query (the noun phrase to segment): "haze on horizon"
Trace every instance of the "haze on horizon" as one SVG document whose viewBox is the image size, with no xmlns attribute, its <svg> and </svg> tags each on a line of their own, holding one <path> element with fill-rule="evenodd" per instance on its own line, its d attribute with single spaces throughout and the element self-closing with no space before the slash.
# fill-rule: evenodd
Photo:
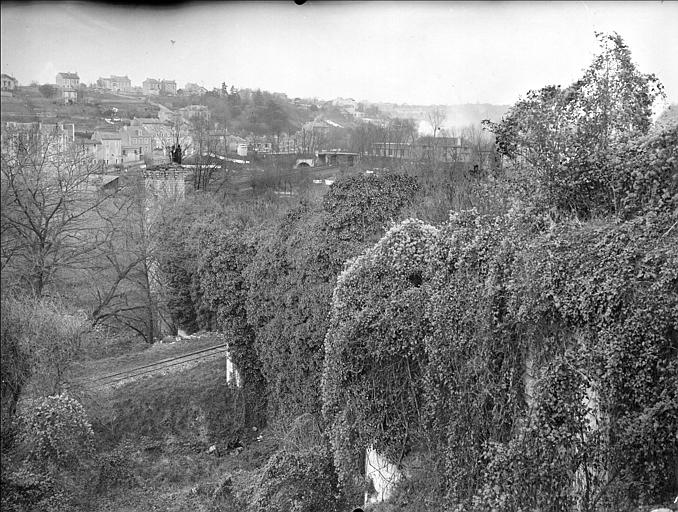
<svg viewBox="0 0 678 512">
<path fill-rule="evenodd" d="M 678 67 L 674 66 L 678 45 L 678 2 L 336 2 L 308 2 L 300 7 L 292 2 L 226 3 L 186 3 L 177 7 L 121 6 L 82 2 L 1 3 L 1 71 L 15 76 L 24 86 L 32 81 L 54 83 L 57 71 L 77 71 L 83 83 L 94 83 L 100 76 L 127 75 L 136 86 L 148 77 L 174 79 L 180 89 L 189 81 L 210 89 L 225 84 L 286 93 L 289 97 L 352 98 L 359 100 L 416 104 L 446 104 L 477 103 L 512 104 L 529 90 L 552 84 L 568 85 L 580 76 L 598 49 L 594 31 L 618 32 L 629 46 L 635 63 L 642 72 L 656 74 L 664 85 L 669 103 L 678 101 Z"/>
</svg>

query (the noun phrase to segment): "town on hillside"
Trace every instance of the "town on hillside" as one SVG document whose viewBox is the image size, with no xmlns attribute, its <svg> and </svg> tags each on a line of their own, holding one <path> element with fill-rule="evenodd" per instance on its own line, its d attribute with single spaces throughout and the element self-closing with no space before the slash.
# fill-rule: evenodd
<svg viewBox="0 0 678 512">
<path fill-rule="evenodd" d="M 139 86 L 133 86 L 128 76 L 109 75 L 89 84 L 81 82 L 78 72 L 57 72 L 54 84 L 20 84 L 11 76 L 2 74 L 2 142 L 20 138 L 35 140 L 57 136 L 61 145 L 74 145 L 99 165 L 101 174 L 110 176 L 172 163 L 187 167 L 205 165 L 221 169 L 250 170 L 274 165 L 278 168 L 353 167 L 364 157 L 388 168 L 388 160 L 443 163 L 452 168 L 479 173 L 499 164 L 490 139 L 480 131 L 480 122 L 489 114 L 496 120 L 506 108 L 499 106 L 468 106 L 459 117 L 469 120 L 468 126 L 456 127 L 448 124 L 446 107 L 417 107 L 360 103 L 350 97 L 324 101 L 313 98 L 288 98 L 285 94 L 223 86 L 209 90 L 192 82 L 178 89 L 175 80 L 148 78 Z"/>
<path fill-rule="evenodd" d="M 0 512 L 678 512 L 678 69 L 672 62 L 678 2 L 225 2 L 178 2 L 162 7 L 67 0 L 63 2 L 2 2 L 0 116 Z"/>
</svg>

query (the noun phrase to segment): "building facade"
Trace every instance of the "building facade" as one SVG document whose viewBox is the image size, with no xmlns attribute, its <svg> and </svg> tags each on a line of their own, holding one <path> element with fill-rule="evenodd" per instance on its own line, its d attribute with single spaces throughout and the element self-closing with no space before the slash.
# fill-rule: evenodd
<svg viewBox="0 0 678 512">
<path fill-rule="evenodd" d="M 64 89 L 76 89 L 80 86 L 80 81 L 79 77 L 77 73 L 65 72 L 61 72 L 56 74 L 56 83 L 57 87 Z"/>
<path fill-rule="evenodd" d="M 172 80 L 166 80 L 164 79 L 160 81 L 160 90 L 161 94 L 166 95 L 176 95 L 177 90 L 176 81 Z"/>
<path fill-rule="evenodd" d="M 97 85 L 102 88 L 113 91 L 122 92 L 130 92 L 132 89 L 131 80 L 126 76 L 118 76 L 112 75 L 107 78 L 99 78 L 97 81 Z"/>
<path fill-rule="evenodd" d="M 75 141 L 75 126 L 69 123 L 23 122 L 5 122 L 2 127 L 1 134 L 2 149 L 9 155 L 21 152 L 32 154 L 40 153 L 46 156 L 62 153 L 70 149 Z"/>
<path fill-rule="evenodd" d="M 176 81 L 164 79 L 160 80 L 152 78 L 148 78 L 142 83 L 144 95 L 176 95 L 177 91 Z"/>
<path fill-rule="evenodd" d="M 142 82 L 143 93 L 147 95 L 160 95 L 160 83 L 157 79 L 148 78 Z"/>
<path fill-rule="evenodd" d="M 96 159 L 106 165 L 122 164 L 122 138 L 120 134 L 115 132 L 95 131 L 92 136 L 92 140 L 101 142 L 101 144 L 97 146 L 97 155 Z"/>
<path fill-rule="evenodd" d="M 121 140 L 121 157 L 122 163 L 131 163 L 143 160 L 145 156 L 152 157 L 152 134 L 140 126 L 125 126 L 120 130 Z"/>
<path fill-rule="evenodd" d="M 197 84 L 193 83 L 187 83 L 183 89 L 183 93 L 186 95 L 201 95 L 206 93 L 207 89 Z"/>
<path fill-rule="evenodd" d="M 80 80 L 77 73 L 61 72 L 56 75 L 56 84 L 61 96 L 65 103 L 76 103 L 78 94 L 77 91 L 80 84 Z"/>
<path fill-rule="evenodd" d="M 209 121 L 210 117 L 210 113 L 208 107 L 203 105 L 189 105 L 178 110 L 179 114 L 183 117 L 184 120 L 200 120 Z"/>
<path fill-rule="evenodd" d="M 454 163 L 458 162 L 467 163 L 471 161 L 471 152 L 470 148 L 463 144 L 459 137 L 436 137 L 429 136 L 422 137 L 413 143 L 397 142 L 376 142 L 372 144 L 372 154 L 376 156 L 413 160 L 434 161 L 439 162 Z"/>
<path fill-rule="evenodd" d="M 11 91 L 15 90 L 18 86 L 18 82 L 15 78 L 11 76 L 6 74 L 1 74 L 1 89 L 4 91 Z"/>
</svg>

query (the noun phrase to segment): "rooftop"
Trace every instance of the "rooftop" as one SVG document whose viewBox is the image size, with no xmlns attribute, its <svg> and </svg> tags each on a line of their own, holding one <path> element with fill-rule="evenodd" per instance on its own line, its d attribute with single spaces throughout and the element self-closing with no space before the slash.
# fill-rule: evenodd
<svg viewBox="0 0 678 512">
<path fill-rule="evenodd" d="M 164 124 L 164 122 L 157 118 L 134 118 L 133 121 L 143 124 Z"/>
<path fill-rule="evenodd" d="M 95 132 L 95 136 L 101 139 L 102 140 L 120 140 L 121 136 L 118 132 L 114 132 L 98 131 L 99 132 Z"/>
<path fill-rule="evenodd" d="M 78 79 L 79 81 L 79 77 L 77 73 L 65 72 L 61 72 L 57 74 L 57 77 L 60 77 L 66 79 Z"/>
</svg>

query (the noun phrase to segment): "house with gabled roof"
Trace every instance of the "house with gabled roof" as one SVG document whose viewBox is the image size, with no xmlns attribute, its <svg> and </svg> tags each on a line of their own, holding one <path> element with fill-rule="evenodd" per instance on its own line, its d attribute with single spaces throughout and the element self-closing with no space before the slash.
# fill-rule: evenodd
<svg viewBox="0 0 678 512">
<path fill-rule="evenodd" d="M 126 76 L 119 76 L 111 75 L 109 78 L 102 77 L 97 80 L 97 85 L 102 88 L 105 89 L 118 92 L 127 92 L 132 90 L 131 80 Z"/>
<path fill-rule="evenodd" d="M 77 72 L 73 73 L 69 72 L 59 72 L 56 76 L 56 83 L 57 87 L 62 88 L 75 88 L 79 87 L 80 81 L 79 77 Z"/>
<path fill-rule="evenodd" d="M 121 133 L 98 130 L 92 134 L 92 140 L 101 142 L 101 146 L 97 145 L 96 151 L 97 151 L 96 159 L 102 162 L 106 165 L 118 164 L 122 163 L 122 138 L 120 134 Z"/>
<path fill-rule="evenodd" d="M 77 73 L 65 72 L 61 72 L 56 74 L 56 84 L 60 91 L 61 95 L 65 103 L 73 103 L 77 101 L 77 90 L 80 84 L 80 80 Z"/>
<path fill-rule="evenodd" d="M 12 91 L 18 87 L 18 81 L 13 77 L 9 75 L 3 73 L 1 76 L 1 89 L 4 91 Z"/>
</svg>

